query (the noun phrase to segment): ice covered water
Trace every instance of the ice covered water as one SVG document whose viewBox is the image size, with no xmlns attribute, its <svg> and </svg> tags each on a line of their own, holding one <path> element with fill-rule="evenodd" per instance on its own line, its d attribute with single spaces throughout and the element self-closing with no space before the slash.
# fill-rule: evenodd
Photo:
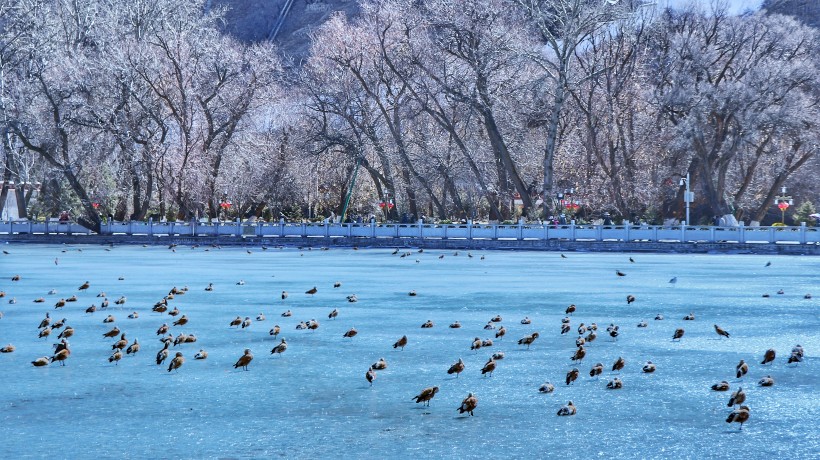
<svg viewBox="0 0 820 460">
<path fill-rule="evenodd" d="M 0 346 L 13 343 L 17 351 L 0 355 L 3 387 L 0 391 L 1 457 L 132 458 L 271 457 L 302 458 L 425 457 L 710 458 L 740 455 L 744 458 L 818 458 L 820 380 L 815 376 L 820 338 L 818 311 L 820 258 L 783 256 L 618 254 L 480 251 L 402 250 L 292 249 L 177 247 L 20 245 L 7 244 L 1 257 Z M 150 310 L 172 287 L 190 289 L 168 302 L 191 320 L 169 330 L 196 335 L 198 341 L 170 348 L 184 353 L 185 365 L 171 373 L 154 362 L 161 345 L 156 328 L 175 319 Z M 58 331 L 40 340 L 37 326 L 47 312 L 76 329 L 66 366 L 33 367 L 30 361 L 51 354 Z M 108 362 L 114 340 L 102 337 L 113 325 L 101 322 L 109 313 L 130 342 L 138 338 L 142 351 L 115 364 Z M 742 429 L 726 423 L 729 394 L 740 386 L 746 391 L 752 419 Z M 598 323 L 598 337 L 581 363 L 571 362 L 579 324 Z M 606 390 L 611 364 L 620 356 L 626 359 L 622 390 Z M 458 415 L 457 408 L 470 391 L 479 398 L 475 416 Z M 290 347 L 279 357 L 269 353 L 279 341 L 268 334 L 277 323 Z M 806 361 L 796 366 L 785 365 L 790 349 L 799 342 L 806 349 Z M 429 408 L 411 401 L 424 387 L 440 387 Z M 505 353 L 492 377 L 481 375 L 480 368 L 496 351 Z M 369 387 L 364 372 L 382 356 L 389 363 Z M 508 333 L 501 340 L 483 327 L 497 314 Z M 84 313 L 103 290 L 112 304 L 106 311 Z M 256 355 L 247 372 L 232 366 L 247 347 Z M 571 399 L 579 410 L 575 417 L 556 417 L 557 410 Z M 569 304 L 576 304 L 569 334 L 559 333 Z M 740 358 L 750 363 L 750 373 L 740 382 L 733 375 Z M 528 350 L 515 341 L 536 330 L 541 335 Z M 461 357 L 467 366 L 458 379 L 445 371 Z M 249 328 L 228 327 L 236 316 L 255 319 Z M 778 351 L 774 365 L 759 365 L 768 347 Z M 493 339 L 493 346 L 470 351 L 473 338 Z M 582 375 L 569 387 L 564 382 L 565 374 L 576 366 Z M 317 319 L 318 330 L 295 330 L 297 322 Z M 600 361 L 606 370 L 600 379 L 589 378 L 589 369 Z M 713 392 L 709 386 L 724 379 L 730 382 L 730 392 Z M 547 380 L 557 387 L 552 395 L 539 394 L 538 387 Z M 756 381 L 769 374 L 776 380 L 774 387 L 759 388 Z M 616 342 L 604 331 L 611 322 L 621 328 Z M 649 359 L 658 366 L 654 374 L 643 374 L 640 367 Z M 402 352 L 391 345 L 404 334 L 410 342 Z M 55 301 L 74 295 L 79 299 L 55 310 Z M 731 332 L 731 339 L 718 338 L 713 323 Z M 679 326 L 687 331 L 679 343 L 670 339 Z M 206 361 L 192 359 L 201 347 L 210 353 Z M 341 337 L 352 326 L 360 332 L 352 339 Z M 340 312 L 336 319 L 327 319 L 334 307 Z M 429 318 L 435 327 L 419 328 Z M 447 328 L 458 319 L 461 329 Z M 112 303 L 125 295 L 125 305 Z M 91 288 L 77 290 L 87 280 Z M 637 299 L 627 306 L 627 294 Z"/>
</svg>

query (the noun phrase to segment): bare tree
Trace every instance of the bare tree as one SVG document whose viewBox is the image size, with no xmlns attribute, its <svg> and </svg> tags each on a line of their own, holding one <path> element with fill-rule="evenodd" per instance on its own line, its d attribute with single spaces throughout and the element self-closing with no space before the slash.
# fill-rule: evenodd
<svg viewBox="0 0 820 460">
<path fill-rule="evenodd" d="M 541 69 L 543 110 L 534 114 L 531 126 L 544 126 L 546 134 L 543 156 L 543 190 L 545 206 L 548 198 L 553 195 L 555 156 L 558 148 L 561 116 L 565 108 L 568 90 L 575 87 L 591 75 L 574 73 L 576 53 L 596 39 L 595 32 L 606 27 L 612 20 L 636 7 L 640 7 L 641 2 L 622 2 L 579 0 L 516 0 L 539 35 L 545 46 L 541 49 L 533 51 L 529 54 Z"/>
<path fill-rule="evenodd" d="M 674 140 L 671 150 L 684 152 L 694 189 L 700 193 L 702 209 L 710 215 L 731 215 L 746 194 L 769 195 L 815 153 L 808 138 L 817 130 L 817 104 L 812 95 L 818 85 L 816 54 L 817 32 L 784 17 L 766 16 L 761 13 L 736 17 L 719 8 L 706 12 L 691 8 L 684 11 L 667 11 L 654 36 L 653 79 L 657 102 Z M 778 145 L 785 145 L 778 156 L 778 170 L 764 173 L 766 184 L 759 184 L 756 190 L 749 189 L 761 157 Z M 736 163 L 745 149 L 749 151 L 739 169 Z M 762 211 L 757 211 L 754 217 L 759 218 Z"/>
</svg>

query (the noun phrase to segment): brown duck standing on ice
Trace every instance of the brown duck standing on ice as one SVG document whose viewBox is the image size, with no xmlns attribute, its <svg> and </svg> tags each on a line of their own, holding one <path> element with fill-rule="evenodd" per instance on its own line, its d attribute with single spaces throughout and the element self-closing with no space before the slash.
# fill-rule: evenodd
<svg viewBox="0 0 820 460">
<path fill-rule="evenodd" d="M 111 338 L 115 337 L 120 334 L 120 330 L 115 326 L 114 328 L 102 335 L 104 336 L 102 337 Z"/>
<path fill-rule="evenodd" d="M 179 319 L 173 322 L 173 326 L 179 326 L 184 325 L 188 323 L 188 318 L 183 314 Z"/>
<path fill-rule="evenodd" d="M 740 408 L 735 410 L 731 412 L 726 420 L 727 423 L 735 422 L 740 423 L 740 430 L 742 430 L 743 423 L 749 420 L 750 414 L 750 410 L 748 406 L 740 406 Z"/>
<path fill-rule="evenodd" d="M 288 345 L 285 339 L 283 338 L 280 343 L 273 347 L 270 353 L 275 355 L 278 354 L 282 355 L 280 354 L 284 353 L 287 349 Z"/>
<path fill-rule="evenodd" d="M 741 359 L 739 363 L 737 364 L 736 369 L 736 378 L 740 380 L 743 376 L 747 374 L 748 370 L 748 365 L 745 361 Z"/>
<path fill-rule="evenodd" d="M 50 314 L 46 311 L 45 317 L 40 323 L 37 329 L 41 329 L 46 327 L 50 325 L 51 321 Z"/>
<path fill-rule="evenodd" d="M 136 354 L 140 349 L 140 343 L 139 345 L 137 338 L 136 340 L 135 338 L 133 343 L 127 347 L 126 352 L 127 355 Z"/>
<path fill-rule="evenodd" d="M 407 345 L 408 341 L 408 340 L 405 334 L 400 339 L 393 344 L 393 348 L 400 348 L 403 350 L 406 345 Z"/>
<path fill-rule="evenodd" d="M 460 357 L 457 362 L 450 366 L 450 367 L 447 372 L 449 374 L 453 374 L 455 373 L 457 377 L 458 378 L 461 372 L 465 369 L 465 365 L 462 359 Z"/>
<path fill-rule="evenodd" d="M 804 350 L 801 345 L 797 344 L 791 351 L 790 357 L 788 359 L 787 364 L 798 363 L 803 361 L 804 354 Z"/>
<path fill-rule="evenodd" d="M 371 387 L 376 377 L 376 374 L 372 367 L 369 367 L 369 368 L 365 375 L 366 379 L 369 383 Z"/>
<path fill-rule="evenodd" d="M 354 328 L 356 327 L 351 327 L 348 331 L 344 333 L 343 337 L 346 338 L 351 338 L 355 337 L 358 333 L 358 331 Z"/>
<path fill-rule="evenodd" d="M 59 361 L 62 366 L 65 366 L 65 362 L 72 352 L 69 350 L 67 342 L 63 341 L 60 345 L 62 347 L 58 347 L 58 351 L 51 357 L 51 362 Z"/>
<path fill-rule="evenodd" d="M 533 332 L 532 334 L 524 336 L 523 338 L 519 339 L 518 344 L 521 345 L 527 345 L 527 349 L 529 349 L 531 344 L 536 340 L 539 336 L 538 332 Z"/>
<path fill-rule="evenodd" d="M 739 387 L 736 391 L 732 393 L 728 402 L 727 407 L 732 407 L 737 405 L 741 405 L 744 401 L 745 403 L 746 396 L 745 392 Z"/>
<path fill-rule="evenodd" d="M 58 336 L 59 339 L 67 338 L 72 337 L 75 331 L 71 326 L 66 326 L 65 328 Z"/>
<path fill-rule="evenodd" d="M 115 363 L 117 366 L 119 362 L 122 358 L 122 354 L 120 350 L 116 350 L 108 359 L 108 361 L 111 362 Z"/>
<path fill-rule="evenodd" d="M 571 369 L 566 375 L 566 385 L 570 385 L 572 383 L 577 379 L 579 375 L 579 370 L 576 368 Z"/>
<path fill-rule="evenodd" d="M 612 324 L 607 328 L 607 330 L 609 334 L 613 339 L 613 340 L 617 340 L 617 338 L 619 334 L 619 326 Z"/>
<path fill-rule="evenodd" d="M 122 333 L 120 339 L 112 345 L 112 350 L 121 350 L 127 347 L 128 345 L 128 340 L 127 342 L 125 333 Z"/>
<path fill-rule="evenodd" d="M 615 362 L 613 365 L 611 369 L 613 372 L 620 371 L 624 368 L 625 364 L 625 360 L 621 357 L 619 357 Z"/>
<path fill-rule="evenodd" d="M 476 350 L 480 349 L 482 345 L 482 341 L 479 337 L 475 337 L 471 345 L 470 349 L 472 350 Z"/>
<path fill-rule="evenodd" d="M 427 403 L 424 405 L 429 406 L 430 401 L 440 389 L 436 386 L 432 387 L 425 388 L 417 395 L 412 398 L 417 403 Z"/>
<path fill-rule="evenodd" d="M 685 332 L 685 330 L 681 328 L 679 328 L 675 330 L 672 340 L 676 340 L 680 341 L 680 340 L 683 336 Z"/>
<path fill-rule="evenodd" d="M 490 358 L 487 362 L 483 367 L 481 371 L 482 375 L 488 374 L 492 377 L 493 373 L 496 368 L 497 364 L 495 360 L 491 357 Z"/>
<path fill-rule="evenodd" d="M 477 399 L 472 393 L 468 393 L 468 395 L 462 402 L 460 406 L 457 410 L 458 410 L 460 414 L 467 413 L 471 416 L 474 416 L 473 412 L 477 405 Z"/>
<path fill-rule="evenodd" d="M 714 324 L 714 328 L 716 333 L 720 336 L 728 338 L 730 337 L 730 334 L 726 331 L 716 324 Z"/>
<path fill-rule="evenodd" d="M 248 370 L 248 366 L 253 359 L 253 356 L 250 349 L 245 349 L 243 354 L 234 365 L 234 369 L 241 367 L 246 371 Z"/>
<path fill-rule="evenodd" d="M 274 327 L 269 331 L 269 335 L 271 335 L 275 338 L 273 339 L 277 338 L 278 334 L 280 333 L 281 329 L 279 325 L 274 325 Z"/>
<path fill-rule="evenodd" d="M 170 363 L 168 368 L 168 372 L 171 372 L 173 370 L 178 370 L 184 363 L 184 358 L 182 353 L 180 352 L 176 352 L 175 356 Z"/>
<path fill-rule="evenodd" d="M 764 353 L 764 358 L 761 364 L 766 365 L 764 364 L 770 363 L 774 361 L 776 356 L 776 353 L 774 349 L 769 349 Z"/>
<path fill-rule="evenodd" d="M 598 377 L 602 374 L 603 370 L 603 364 L 601 363 L 597 363 L 591 368 L 590 373 L 589 372 L 590 377 Z"/>
<path fill-rule="evenodd" d="M 166 341 L 164 344 L 164 348 L 157 353 L 156 358 L 156 365 L 160 365 L 167 359 L 169 351 L 168 349 L 170 345 L 170 342 Z"/>
</svg>

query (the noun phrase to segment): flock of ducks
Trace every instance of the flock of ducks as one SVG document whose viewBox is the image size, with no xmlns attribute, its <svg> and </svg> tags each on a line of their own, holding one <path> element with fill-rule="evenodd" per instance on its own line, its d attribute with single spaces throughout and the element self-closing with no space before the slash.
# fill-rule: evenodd
<svg viewBox="0 0 820 460">
<path fill-rule="evenodd" d="M 155 358 L 156 366 L 163 366 L 170 356 L 166 372 L 179 372 L 186 364 L 183 351 L 171 352 L 171 348 L 184 344 L 197 342 L 198 337 L 178 330 L 189 323 L 188 316 L 169 304 L 175 297 L 185 295 L 189 289 L 173 287 L 150 309 L 152 313 L 171 316 L 171 320 L 163 321 L 156 331 L 162 345 Z M 55 321 L 48 310 L 37 326 L 37 340 L 47 340 L 54 334 L 59 341 L 53 345 L 53 353 L 32 359 L 31 366 L 43 367 L 58 363 L 63 366 L 70 362 L 71 350 L 68 339 L 76 333 L 65 317 Z M 598 323 L 572 325 L 572 317 L 582 309 L 572 303 L 564 311 L 565 316 L 561 321 L 558 337 L 576 332 L 575 347 L 568 356 L 573 366 L 580 364 L 593 353 L 592 343 L 597 340 Z M 135 338 L 132 342 L 117 325 L 117 320 L 112 311 L 101 322 L 113 327 L 101 336 L 111 341 L 108 362 L 117 365 L 126 356 L 133 356 L 140 352 L 142 344 Z M 746 393 L 739 387 L 731 395 L 727 405 L 731 410 L 725 422 L 740 424 L 740 431 L 750 417 L 750 409 L 746 402 Z M 618 390 L 625 387 L 619 373 L 626 367 L 626 360 L 619 356 L 608 369 L 614 376 L 605 385 L 606 390 Z M 278 337 L 283 329 L 277 323 L 268 332 L 275 342 L 269 353 L 274 357 L 281 356 L 289 349 L 287 339 Z M 506 355 L 502 352 L 494 352 L 479 371 L 484 376 L 490 379 Z M 496 341 L 508 334 L 501 315 L 494 315 L 482 329 L 494 331 Z M 388 368 L 387 361 L 382 357 L 369 366 L 364 376 L 370 387 L 376 382 L 378 372 Z M 473 416 L 478 404 L 478 398 L 470 391 L 457 408 L 458 413 Z M 410 400 L 428 406 L 440 390 L 440 386 L 431 386 L 423 389 Z M 252 350 L 246 347 L 233 365 L 234 369 L 248 371 L 254 358 Z M 226 328 L 247 329 L 254 323 L 250 316 L 238 315 L 226 324 Z M 517 345 L 528 350 L 537 343 L 542 333 L 535 331 L 518 338 Z M 797 365 L 804 360 L 804 348 L 797 344 L 791 351 L 786 364 Z M 493 347 L 493 340 L 475 337 L 468 348 L 476 354 L 483 348 Z M 740 360 L 733 372 L 737 381 L 742 381 L 750 369 L 746 360 Z M 557 416 L 575 416 L 578 409 L 571 400 L 557 410 Z M 460 358 L 445 371 L 457 379 L 467 366 Z M 101 291 L 96 297 L 103 299 L 100 308 L 93 304 L 84 310 L 85 314 L 107 309 L 109 304 L 107 295 Z M 573 385 L 581 375 L 579 367 L 573 367 L 566 372 L 564 381 L 567 386 Z M 54 303 L 54 310 L 62 312 L 68 304 L 79 300 L 76 294 L 66 298 L 61 298 Z M 597 361 L 589 370 L 590 378 L 599 379 L 608 367 Z M 315 319 L 298 322 L 294 329 L 317 330 L 321 324 Z M 763 355 L 760 366 L 772 366 L 776 359 L 775 349 L 768 349 Z M 605 330 L 615 344 L 623 329 L 611 322 Z M 717 323 L 713 327 L 718 339 L 734 340 L 729 332 Z M 396 351 L 403 351 L 408 345 L 408 335 L 402 335 L 391 346 Z M 641 367 L 642 374 L 652 374 L 659 370 L 656 363 L 647 360 Z M 723 380 L 711 386 L 714 392 L 725 392 L 731 389 L 729 381 Z M 537 392 L 549 394 L 556 392 L 556 386 L 548 381 L 538 387 Z M 672 341 L 679 342 L 684 339 L 685 329 L 677 326 L 671 336 Z M 758 380 L 759 387 L 771 387 L 776 383 L 770 374 Z M 360 332 L 352 326 L 342 335 L 343 339 L 353 339 Z M 93 284 L 87 280 L 78 285 L 77 292 L 81 294 L 89 290 Z M 207 360 L 208 352 L 201 348 L 193 357 L 194 361 Z M 0 348 L 0 353 L 13 353 L 17 349 L 12 343 Z M 339 308 L 333 308 L 327 318 L 332 321 L 340 316 Z M 424 329 L 435 328 L 435 323 L 429 319 L 419 325 Z M 113 303 L 120 306 L 126 305 L 127 298 L 123 295 Z M 305 295 L 314 296 L 319 288 L 314 286 L 305 291 Z M 532 325 L 532 320 L 526 316 L 518 322 L 524 326 Z M 458 320 L 449 324 L 450 329 L 459 329 L 463 326 Z M 683 316 L 682 321 L 696 321 L 694 313 Z M 140 318 L 140 312 L 135 310 L 127 317 L 132 320 Z M 293 312 L 288 309 L 281 313 L 282 318 L 292 318 Z M 260 312 L 255 318 L 256 322 L 266 322 L 266 316 Z M 16 284 L 22 281 L 21 275 L 13 275 L 10 280 Z M 636 297 L 630 294 L 626 298 L 627 306 L 636 301 Z M 203 290 L 212 293 L 216 287 L 210 282 Z M 346 297 L 348 302 L 358 302 L 358 297 L 354 294 Z M 289 297 L 288 291 L 282 291 L 280 297 L 282 301 Z M 642 320 L 636 327 L 645 329 L 649 324 Z M 37 304 L 44 303 L 46 299 L 39 297 L 33 300 Z M 617 277 L 628 276 L 624 271 L 616 270 Z M 654 320 L 661 321 L 665 318 L 659 313 Z M 341 288 L 341 282 L 335 282 L 333 288 Z M 48 295 L 57 295 L 56 290 L 50 290 Z M 409 291 L 409 296 L 417 296 L 416 291 Z M 0 297 L 6 297 L 6 291 L 0 291 Z M 16 298 L 12 297 L 10 303 L 16 303 Z M 236 285 L 245 285 L 241 279 Z M 393 254 L 399 254 L 398 248 Z"/>
</svg>

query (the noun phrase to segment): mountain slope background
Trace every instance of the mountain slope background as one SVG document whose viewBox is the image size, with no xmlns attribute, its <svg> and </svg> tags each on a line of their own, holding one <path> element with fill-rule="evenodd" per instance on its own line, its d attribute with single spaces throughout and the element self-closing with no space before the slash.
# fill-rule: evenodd
<svg viewBox="0 0 820 460">
<path fill-rule="evenodd" d="M 310 47 L 310 34 L 335 13 L 340 12 L 354 18 L 360 11 L 358 0 L 208 0 L 206 7 L 227 7 L 225 32 L 245 42 L 257 42 L 272 39 L 281 47 L 283 53 L 294 58 L 297 62 L 306 58 Z M 814 27 L 820 27 L 820 0 L 764 0 L 762 7 L 773 13 L 789 15 Z M 289 3 L 289 8 L 276 37 L 272 36 L 281 15 Z"/>
</svg>

